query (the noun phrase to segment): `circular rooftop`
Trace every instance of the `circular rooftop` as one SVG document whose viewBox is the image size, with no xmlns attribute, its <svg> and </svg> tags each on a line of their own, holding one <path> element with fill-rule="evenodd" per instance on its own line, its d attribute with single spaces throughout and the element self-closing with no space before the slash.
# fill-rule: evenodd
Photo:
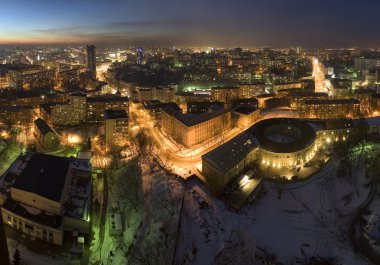
<svg viewBox="0 0 380 265">
<path fill-rule="evenodd" d="M 293 153 L 304 149 L 312 144 L 316 138 L 316 132 L 307 122 L 298 119 L 278 118 L 264 120 L 254 125 L 251 130 L 257 141 L 259 146 L 265 150 L 276 153 Z"/>
</svg>

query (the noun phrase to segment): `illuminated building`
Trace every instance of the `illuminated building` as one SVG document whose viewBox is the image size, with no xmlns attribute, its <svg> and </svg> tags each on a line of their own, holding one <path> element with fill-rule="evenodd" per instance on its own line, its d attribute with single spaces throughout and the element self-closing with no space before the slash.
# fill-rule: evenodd
<svg viewBox="0 0 380 265">
<path fill-rule="evenodd" d="M 253 135 L 247 132 L 243 132 L 227 142 L 202 156 L 202 173 L 211 187 L 215 190 L 219 191 L 223 189 L 226 184 L 241 173 L 250 164 L 257 160 L 258 150 Z"/>
<path fill-rule="evenodd" d="M 329 94 L 320 92 L 300 91 L 295 91 L 289 94 L 290 106 L 297 109 L 304 105 L 306 101 L 313 100 L 317 100 L 328 99 L 328 95 Z"/>
<path fill-rule="evenodd" d="M 104 114 L 106 110 L 125 110 L 128 114 L 129 110 L 129 101 L 127 97 L 109 96 L 105 96 L 101 97 L 87 97 L 87 123 L 100 123 L 104 122 Z"/>
<path fill-rule="evenodd" d="M 331 85 L 329 88 L 329 94 L 334 97 L 338 99 L 345 99 L 352 98 L 352 80 L 348 79 L 340 79 L 336 78 L 330 80 Z"/>
<path fill-rule="evenodd" d="M 28 124 L 32 121 L 35 114 L 34 109 L 33 107 L 29 106 L 16 106 L 0 105 L 0 122 L 2 122 L 8 124 L 19 124 L 23 125 Z"/>
<path fill-rule="evenodd" d="M 92 166 L 88 160 L 66 158 L 37 153 L 26 153 L 19 156 L 1 178 L 1 197 L 3 202 L 1 206 L 1 210 L 4 223 L 25 234 L 53 244 L 62 245 L 63 243 L 64 232 L 72 232 L 76 231 L 81 235 L 90 235 L 90 225 L 91 195 L 92 185 L 91 178 Z"/>
<path fill-rule="evenodd" d="M 204 113 L 220 108 L 224 108 L 224 103 L 222 102 L 188 102 L 187 105 L 187 114 L 199 114 Z"/>
<path fill-rule="evenodd" d="M 228 182 L 237 177 L 250 165 L 255 162 L 265 168 L 291 168 L 303 165 L 312 159 L 320 148 L 327 145 L 342 141 L 346 141 L 352 132 L 353 123 L 349 120 L 312 122 L 296 119 L 275 118 L 261 121 L 257 123 L 247 130 L 213 150 L 202 156 L 202 173 L 206 178 L 207 182 L 211 184 L 216 191 L 221 191 Z"/>
<path fill-rule="evenodd" d="M 324 100 L 307 100 L 304 105 L 299 108 L 300 117 L 303 118 L 333 119 L 342 118 L 355 118 L 359 117 L 360 113 L 360 104 L 359 100 L 355 99 L 328 99 Z"/>
<path fill-rule="evenodd" d="M 371 94 L 370 97 L 370 112 L 375 115 L 380 115 L 380 94 Z"/>
<path fill-rule="evenodd" d="M 289 83 L 282 83 L 273 85 L 273 91 L 276 92 L 279 90 L 286 89 L 301 89 L 305 87 L 306 85 L 306 83 L 298 82 L 293 82 Z"/>
<path fill-rule="evenodd" d="M 79 85 L 79 77 L 81 70 L 82 72 L 82 67 L 76 66 L 75 67 L 72 66 L 68 67 L 60 68 L 57 74 L 57 78 L 58 86 L 64 89 L 69 89 L 73 87 L 75 87 Z"/>
<path fill-rule="evenodd" d="M 175 102 L 178 104 L 183 104 L 189 102 L 207 102 L 211 101 L 211 93 L 209 92 L 204 91 L 204 92 L 195 91 L 193 92 L 177 92 L 175 95 Z"/>
<path fill-rule="evenodd" d="M 96 78 L 96 47 L 93 45 L 87 45 L 86 48 L 86 56 L 87 54 L 86 61 L 86 66 L 87 70 L 94 81 Z"/>
<path fill-rule="evenodd" d="M 256 98 L 241 98 L 243 99 L 238 99 L 231 101 L 231 107 L 234 108 L 238 106 L 246 106 L 256 108 L 258 108 L 258 99 Z"/>
<path fill-rule="evenodd" d="M 171 102 L 169 103 L 165 103 L 161 102 L 158 100 L 149 100 L 143 102 L 143 106 L 145 110 L 149 115 L 152 118 L 157 122 L 161 121 L 162 113 L 163 109 L 170 107 L 171 108 L 176 109 L 180 111 L 181 110 L 178 106 L 177 104 Z"/>
<path fill-rule="evenodd" d="M 175 108 L 167 107 L 169 108 L 164 109 L 162 113 L 161 126 L 162 130 L 173 138 L 177 142 L 187 147 L 191 147 L 195 145 L 211 139 L 214 137 L 219 136 L 223 137 L 224 132 L 230 129 L 231 123 L 231 111 L 224 109 L 219 109 L 213 112 L 210 112 L 197 115 L 184 115 L 182 112 Z"/>
<path fill-rule="evenodd" d="M 57 149 L 59 146 L 59 139 L 57 134 L 43 119 L 39 118 L 34 121 L 35 128 L 34 133 L 39 146 L 43 150 L 49 150 L 49 151 Z"/>
<path fill-rule="evenodd" d="M 167 87 L 155 87 L 154 90 L 154 99 L 160 100 L 162 102 L 172 102 L 174 99 L 175 94 L 175 90 L 173 88 Z"/>
<path fill-rule="evenodd" d="M 140 48 L 139 47 L 136 51 L 136 64 L 141 65 L 143 64 L 144 60 L 144 54 L 142 49 Z"/>
<path fill-rule="evenodd" d="M 111 147 L 113 146 L 119 141 L 126 138 L 128 135 L 128 113 L 124 110 L 106 110 L 105 113 L 105 140 L 106 146 Z"/>
<path fill-rule="evenodd" d="M 238 87 L 213 87 L 211 90 L 211 97 L 212 101 L 216 101 L 223 102 L 227 104 L 230 104 L 232 100 L 238 99 L 241 97 L 240 88 Z"/>
<path fill-rule="evenodd" d="M 70 98 L 69 102 L 62 103 L 56 104 L 51 104 L 47 106 L 43 106 L 42 110 L 43 114 L 42 116 L 49 116 L 49 111 L 51 114 L 51 120 L 54 125 L 59 125 L 63 126 L 72 125 L 78 125 L 86 122 L 86 95 L 77 93 L 69 95 L 69 99 Z"/>
<path fill-rule="evenodd" d="M 150 100 L 154 100 L 154 90 L 151 88 L 139 88 L 135 91 L 137 91 L 137 99 L 141 102 Z"/>
<path fill-rule="evenodd" d="M 371 105 L 370 100 L 371 102 L 371 94 L 376 93 L 376 91 L 375 90 L 363 89 L 359 88 L 361 89 L 357 89 L 353 90 L 353 98 L 357 99 L 360 103 L 360 113 L 364 115 L 366 115 L 370 114 Z"/>
<path fill-rule="evenodd" d="M 46 94 L 35 96 L 20 96 L 13 98 L 11 98 L 7 100 L 7 104 L 11 105 L 22 106 L 30 106 L 37 107 L 42 104 L 51 103 L 55 102 L 58 103 L 63 102 L 69 99 L 69 95 L 64 93 L 57 93 L 49 94 L 51 93 L 46 93 Z"/>
<path fill-rule="evenodd" d="M 380 59 L 376 59 L 360 57 L 356 57 L 358 58 L 354 58 L 354 68 L 356 71 L 360 71 L 372 69 L 379 67 L 380 67 Z"/>
<path fill-rule="evenodd" d="M 13 89 L 19 89 L 23 88 L 27 89 L 32 88 L 40 88 L 47 87 L 49 88 L 54 87 L 55 77 L 55 71 L 46 69 L 40 66 L 35 66 L 27 65 L 25 66 L 20 66 L 12 67 L 9 71 L 9 78 L 8 76 L 9 87 Z"/>
<path fill-rule="evenodd" d="M 277 96 L 273 94 L 262 94 L 264 95 L 260 95 L 256 97 L 256 98 L 258 102 L 258 106 L 260 109 L 264 109 L 266 106 L 266 100 L 273 98 L 274 98 Z"/>
<path fill-rule="evenodd" d="M 236 108 L 235 108 L 232 112 L 233 119 L 237 119 L 236 125 L 241 129 L 243 129 L 252 126 L 254 122 L 258 120 L 260 116 L 260 109 L 248 106 L 240 106 Z"/>
<path fill-rule="evenodd" d="M 240 97 L 243 98 L 252 98 L 260 94 L 266 93 L 265 92 L 265 84 L 247 83 L 242 83 L 239 85 L 240 91 Z"/>
<path fill-rule="evenodd" d="M 8 72 L 3 72 L 0 68 L 0 89 L 3 89 L 8 87 L 9 86 L 8 79 Z"/>
<path fill-rule="evenodd" d="M 265 100 L 264 107 L 266 109 L 272 109 L 284 107 L 290 107 L 290 105 L 289 98 L 285 97 L 275 97 L 273 98 L 269 98 Z"/>
<path fill-rule="evenodd" d="M 165 87 L 155 87 L 153 88 L 140 88 L 136 89 L 137 95 L 137 99 L 141 102 L 149 100 L 158 100 L 162 102 L 172 102 L 174 99 L 175 94 L 175 90 L 173 88 Z"/>
</svg>

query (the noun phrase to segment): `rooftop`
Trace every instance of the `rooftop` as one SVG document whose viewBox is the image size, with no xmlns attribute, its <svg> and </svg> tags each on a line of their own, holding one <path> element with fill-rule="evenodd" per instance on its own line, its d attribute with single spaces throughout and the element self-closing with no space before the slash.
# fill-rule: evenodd
<svg viewBox="0 0 380 265">
<path fill-rule="evenodd" d="M 317 99 L 313 100 L 306 100 L 305 103 L 307 105 L 325 105 L 342 104 L 359 104 L 360 102 L 359 100 L 355 99 L 322 99 L 320 100 Z"/>
<path fill-rule="evenodd" d="M 70 163 L 70 159 L 66 158 L 48 155 L 40 153 L 32 153 L 25 158 L 27 164 L 13 184 L 13 188 L 19 189 L 24 191 L 33 193 L 45 198 L 58 202 L 60 203 Z"/>
<path fill-rule="evenodd" d="M 100 102 L 127 102 L 129 101 L 128 97 L 121 97 L 109 96 L 106 96 L 102 97 L 87 97 L 87 102 L 91 103 Z"/>
<path fill-rule="evenodd" d="M 218 109 L 212 112 L 202 113 L 203 114 L 190 115 L 186 115 L 184 114 L 180 111 L 174 111 L 173 109 L 167 108 L 163 110 L 170 115 L 174 116 L 176 119 L 188 127 L 196 125 L 212 119 L 230 112 L 230 110 L 228 109 Z"/>
<path fill-rule="evenodd" d="M 113 119 L 124 118 L 128 118 L 128 115 L 126 111 L 124 110 L 105 110 L 105 119 Z"/>
<path fill-rule="evenodd" d="M 254 138 L 252 134 L 248 132 L 243 132 L 237 136 L 220 146 L 206 154 L 201 157 L 223 174 L 227 172 L 238 163 L 244 159 L 247 155 L 257 147 L 255 143 Z"/>
<path fill-rule="evenodd" d="M 257 141 L 257 144 L 262 148 L 271 152 L 278 153 L 290 153 L 298 151 L 303 149 L 307 147 L 314 141 L 316 137 L 316 133 L 313 127 L 305 121 L 297 119 L 278 118 L 274 118 L 261 121 L 249 129 L 254 136 Z M 274 132 L 281 136 L 281 135 L 285 135 L 284 139 L 288 138 L 291 140 L 275 140 L 275 138 L 268 135 L 268 131 L 271 127 L 278 132 Z M 289 135 L 295 135 L 300 134 L 296 137 L 287 137 L 285 130 L 289 130 Z M 282 127 L 277 127 L 282 125 Z"/>
<path fill-rule="evenodd" d="M 42 134 L 42 135 L 46 135 L 47 133 L 51 132 L 55 133 L 54 132 L 51 128 L 43 119 L 39 118 L 34 121 L 34 122 L 38 129 Z"/>
<path fill-rule="evenodd" d="M 235 109 L 234 108 L 234 112 L 240 113 L 243 114 L 248 115 L 256 111 L 258 109 L 253 107 L 247 106 L 241 106 L 239 107 Z"/>
</svg>

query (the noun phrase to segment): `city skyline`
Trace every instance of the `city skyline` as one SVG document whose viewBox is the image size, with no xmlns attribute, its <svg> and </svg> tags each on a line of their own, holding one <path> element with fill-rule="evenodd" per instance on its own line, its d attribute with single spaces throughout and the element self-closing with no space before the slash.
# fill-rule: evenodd
<svg viewBox="0 0 380 265">
<path fill-rule="evenodd" d="M 325 1 L 314 2 L 308 1 L 286 1 L 272 0 L 259 3 L 245 0 L 231 1 L 213 1 L 201 2 L 197 0 L 189 2 L 169 0 L 125 1 L 121 0 L 103 1 L 57 1 L 51 2 L 39 0 L 33 1 L 19 0 L 1 4 L 3 13 L 0 19 L 0 45 L 46 44 L 61 45 L 92 43 L 99 46 L 115 45 L 158 46 L 174 46 L 245 47 L 268 46 L 277 48 L 301 45 L 307 48 L 316 48 L 320 46 L 335 48 L 340 47 L 352 47 L 375 48 L 380 38 L 373 35 L 380 27 L 376 22 L 376 11 L 380 4 L 371 0 L 364 3 L 352 0 L 341 3 Z"/>
</svg>

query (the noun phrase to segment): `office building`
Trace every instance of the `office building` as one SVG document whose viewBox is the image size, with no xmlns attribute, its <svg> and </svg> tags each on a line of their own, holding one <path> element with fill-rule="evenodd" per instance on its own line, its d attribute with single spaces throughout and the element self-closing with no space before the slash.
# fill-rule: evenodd
<svg viewBox="0 0 380 265">
<path fill-rule="evenodd" d="M 230 129 L 231 125 L 231 114 L 230 110 L 223 109 L 219 109 L 215 111 L 196 115 L 185 115 L 177 109 L 168 107 L 169 108 L 164 109 L 162 113 L 161 125 L 162 131 L 169 135 L 176 141 L 186 147 L 191 147 L 195 145 L 212 139 L 217 136 L 223 137 L 224 133 Z"/>
<path fill-rule="evenodd" d="M 128 134 L 128 113 L 124 110 L 106 110 L 105 113 L 105 142 L 107 147 L 109 148 L 116 145 L 127 138 Z"/>
<path fill-rule="evenodd" d="M 355 99 L 326 99 L 324 100 L 307 100 L 304 105 L 299 108 L 300 117 L 303 118 L 326 119 L 351 118 L 358 118 L 360 115 L 360 104 L 359 100 Z"/>
<path fill-rule="evenodd" d="M 86 61 L 86 68 L 93 80 L 96 80 L 96 47 L 93 45 L 87 45 L 86 50 L 86 56 L 87 54 Z"/>
<path fill-rule="evenodd" d="M 34 133 L 36 137 L 37 143 L 37 148 L 38 148 L 45 151 L 49 151 L 56 150 L 59 146 L 59 138 L 57 134 L 43 119 L 39 118 L 34 121 L 35 126 Z"/>
<path fill-rule="evenodd" d="M 1 178 L 0 184 L 1 210 L 2 216 L 4 223 L 17 230 L 31 237 L 43 240 L 52 244 L 62 245 L 64 240 L 64 233 L 67 232 L 73 234 L 74 231 L 80 235 L 87 236 L 90 234 L 90 223 L 92 196 L 92 179 L 91 175 L 92 169 L 90 162 L 87 160 L 66 158 L 37 153 L 24 153 L 17 158 Z"/>
<path fill-rule="evenodd" d="M 106 110 L 125 110 L 129 114 L 129 102 L 128 97 L 108 96 L 101 97 L 87 97 L 87 123 L 103 123 L 105 119 L 104 118 L 104 114 Z"/>
</svg>

